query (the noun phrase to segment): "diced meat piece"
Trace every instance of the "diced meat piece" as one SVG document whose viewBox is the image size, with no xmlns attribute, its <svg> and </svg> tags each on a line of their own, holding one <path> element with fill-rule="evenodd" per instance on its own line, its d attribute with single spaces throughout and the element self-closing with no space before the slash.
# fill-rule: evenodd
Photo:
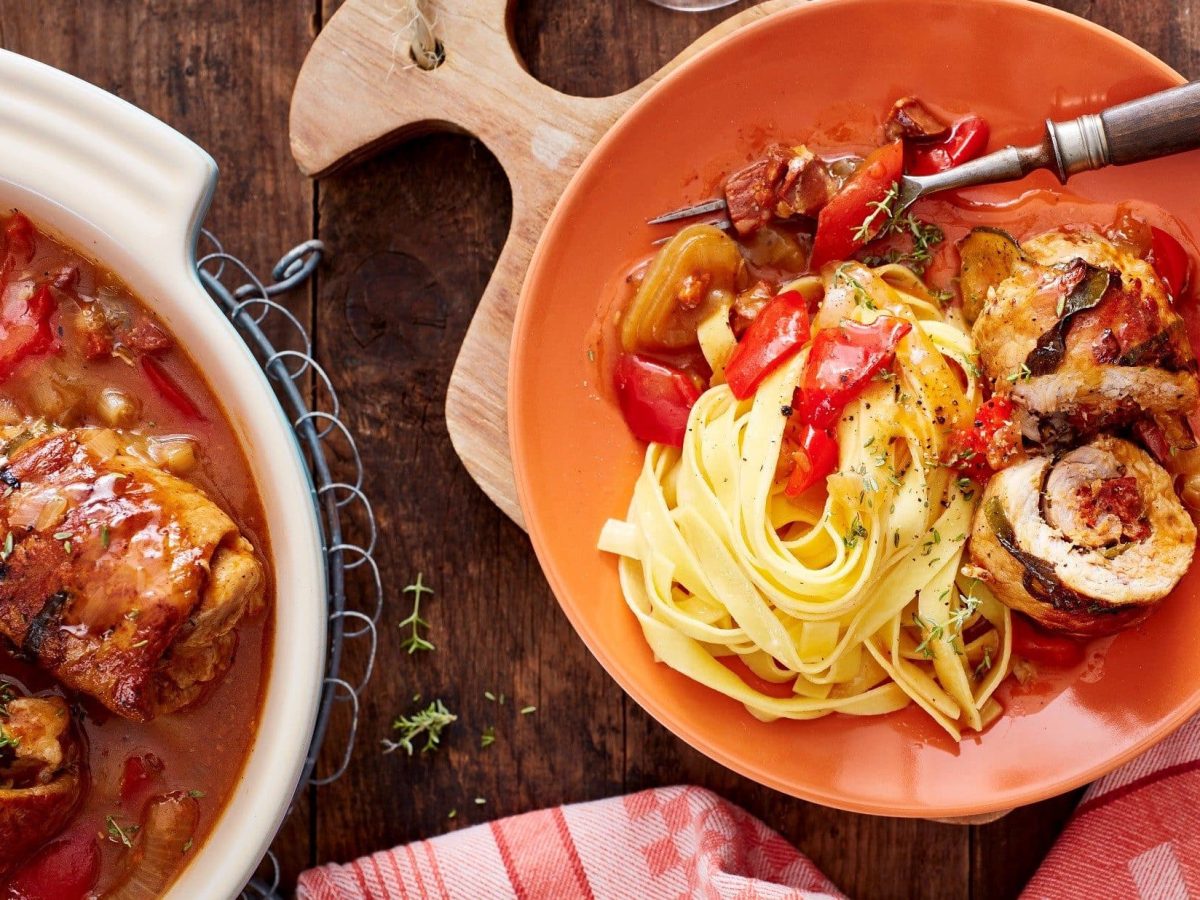
<svg viewBox="0 0 1200 900">
<path fill-rule="evenodd" d="M 934 114 L 916 96 L 907 96 L 900 99 L 894 104 L 884 125 L 884 133 L 887 140 L 892 141 L 900 139 L 930 139 L 944 135 L 950 126 Z"/>
<path fill-rule="evenodd" d="M 102 311 L 92 303 L 81 307 L 76 319 L 76 327 L 82 339 L 85 358 L 92 362 L 109 357 L 114 349 L 114 340 L 112 331 Z"/>
<path fill-rule="evenodd" d="M 698 272 L 684 277 L 676 297 L 676 301 L 683 310 L 691 310 L 697 308 L 707 296 L 712 277 L 710 273 L 704 272 Z"/>
<path fill-rule="evenodd" d="M 733 306 L 732 328 L 739 338 L 754 320 L 762 309 L 774 296 L 774 292 L 767 282 L 760 280 L 748 289 L 737 294 Z"/>
<path fill-rule="evenodd" d="M 739 234 L 750 234 L 776 218 L 784 219 L 796 216 L 815 216 L 836 190 L 837 182 L 823 162 L 805 147 L 792 148 L 781 145 L 769 147 L 764 157 L 728 177 L 725 192 L 730 218 Z"/>
<path fill-rule="evenodd" d="M 227 670 L 233 659 L 239 621 L 262 606 L 264 571 L 258 557 L 235 523 L 198 488 L 149 464 L 124 433 L 86 428 L 56 432 L 25 444 L 11 454 L 9 466 L 0 472 L 14 489 L 0 500 L 0 532 L 11 532 L 15 539 L 0 586 L 0 632 L 38 665 L 68 687 L 89 694 L 122 717 L 142 722 L 190 704 Z M 50 525 L 46 510 L 53 503 L 60 509 Z"/>
<path fill-rule="evenodd" d="M 65 701 L 59 696 L 13 698 L 12 687 L 5 685 L 7 699 L 0 714 L 0 731 L 6 742 L 0 753 L 0 838 L 5 850 L 0 859 L 0 878 L 22 862 L 40 846 L 60 831 L 70 819 L 82 798 L 86 774 L 86 759 L 70 712 Z"/>
<path fill-rule="evenodd" d="M 153 353 L 168 350 L 171 345 L 171 340 L 168 334 L 147 316 L 140 316 L 123 340 L 135 350 L 145 353 Z"/>
</svg>

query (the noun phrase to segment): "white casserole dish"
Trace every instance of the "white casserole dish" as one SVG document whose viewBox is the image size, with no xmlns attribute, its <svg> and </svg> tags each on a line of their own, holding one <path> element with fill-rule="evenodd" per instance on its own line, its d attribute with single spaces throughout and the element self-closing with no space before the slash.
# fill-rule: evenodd
<svg viewBox="0 0 1200 900">
<path fill-rule="evenodd" d="M 268 526 L 275 585 L 274 647 L 257 734 L 241 777 L 212 832 L 166 895 L 176 899 L 233 897 L 240 891 L 267 850 L 293 798 L 313 730 L 323 676 L 326 642 L 326 586 L 323 550 L 311 482 L 294 435 L 264 374 L 230 323 L 200 285 L 194 266 L 196 239 L 216 184 L 217 166 L 204 151 L 170 127 L 112 95 L 65 73 L 0 49 L 0 209 L 19 208 L 39 224 L 117 272 L 160 317 L 187 350 L 225 406 L 259 488 Z"/>
</svg>

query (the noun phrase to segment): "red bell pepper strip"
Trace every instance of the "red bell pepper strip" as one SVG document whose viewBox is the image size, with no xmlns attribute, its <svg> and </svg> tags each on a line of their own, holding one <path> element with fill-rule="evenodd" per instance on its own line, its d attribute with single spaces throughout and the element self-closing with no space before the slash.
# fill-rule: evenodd
<svg viewBox="0 0 1200 900">
<path fill-rule="evenodd" d="M 965 475 L 981 483 L 986 482 L 993 472 L 988 462 L 988 451 L 998 431 L 1011 423 L 1014 413 L 1014 405 L 1009 399 L 994 395 L 981 405 L 971 426 L 956 430 L 949 438 L 949 464 L 960 470 Z"/>
<path fill-rule="evenodd" d="M 682 370 L 633 354 L 623 354 L 618 361 L 615 374 L 615 385 L 621 410 L 627 424 L 637 439 L 681 447 L 687 426 L 688 416 L 700 393 L 692 379 Z"/>
<path fill-rule="evenodd" d="M 913 140 L 907 145 L 905 154 L 907 171 L 913 175 L 928 175 L 946 171 L 981 155 L 985 152 L 990 136 L 990 128 L 986 120 L 978 116 L 969 116 L 955 122 L 947 136 L 932 140 Z"/>
<path fill-rule="evenodd" d="M 1172 299 L 1179 300 L 1188 286 L 1190 262 L 1188 255 L 1179 241 L 1167 232 L 1157 227 L 1151 226 L 1152 241 L 1148 260 L 1155 269 Z"/>
<path fill-rule="evenodd" d="M 758 314 L 733 352 L 725 368 L 725 378 L 735 397 L 745 399 L 752 396 L 763 379 L 802 348 L 809 341 L 809 320 L 806 301 L 802 295 L 794 290 L 778 294 Z"/>
<path fill-rule="evenodd" d="M 57 343 L 51 319 L 57 307 L 48 286 L 40 286 L 27 298 L 21 298 L 19 290 L 9 291 L 0 313 L 0 379 L 6 378 L 27 358 L 56 349 Z"/>
<path fill-rule="evenodd" d="M 898 343 L 911 329 L 911 323 L 895 316 L 881 316 L 868 325 L 845 320 L 836 327 L 822 330 L 814 337 L 798 392 L 797 412 L 802 423 L 820 428 L 832 428 L 846 404 L 862 393 L 871 379 L 892 360 Z"/>
<path fill-rule="evenodd" d="M 857 250 L 878 236 L 889 221 L 889 212 L 881 206 L 901 177 L 904 163 L 904 144 L 898 140 L 878 148 L 867 157 L 860 168 L 820 212 L 809 266 L 814 272 L 827 262 L 847 259 Z"/>
<path fill-rule="evenodd" d="M 834 471 L 838 461 L 838 445 L 836 441 L 826 429 L 808 425 L 802 430 L 799 447 L 792 455 L 794 465 L 785 487 L 786 496 L 796 497 Z"/>
<path fill-rule="evenodd" d="M 1013 614 L 1011 618 L 1012 624 L 1012 653 L 1037 664 L 1058 668 L 1069 668 L 1083 662 L 1085 654 L 1084 644 L 1077 640 L 1043 631 L 1031 623 L 1022 614 Z"/>
<path fill-rule="evenodd" d="M 99 876 L 101 856 L 95 835 L 90 832 L 79 831 L 72 833 L 45 846 L 10 877 L 2 896 L 8 900 L 84 900 L 94 887 Z"/>
<path fill-rule="evenodd" d="M 155 360 L 148 356 L 141 356 L 140 361 L 140 366 L 147 379 L 163 399 L 174 408 L 188 418 L 205 421 L 205 417 L 182 389 Z"/>
</svg>

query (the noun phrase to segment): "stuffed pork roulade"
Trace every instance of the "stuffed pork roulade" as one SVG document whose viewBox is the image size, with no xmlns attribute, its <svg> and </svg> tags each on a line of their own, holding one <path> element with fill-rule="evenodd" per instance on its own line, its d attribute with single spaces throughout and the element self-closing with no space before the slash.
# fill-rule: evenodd
<svg viewBox="0 0 1200 900">
<path fill-rule="evenodd" d="M 190 704 L 229 668 L 236 648 L 238 621 L 263 605 L 264 568 L 235 523 L 198 488 L 156 466 L 137 451 L 145 438 L 105 429 L 83 428 L 42 434 L 14 449 L 0 474 L 5 487 L 0 503 L 0 557 L 0 631 L 26 656 L 70 687 L 88 694 L 122 717 L 143 721 Z"/>
<path fill-rule="evenodd" d="M 0 839 L 5 850 L 0 856 L 0 878 L 65 827 L 82 799 L 86 775 L 86 754 L 68 706 L 60 696 L 16 697 L 10 685 L 4 684 L 0 689 Z"/>
<path fill-rule="evenodd" d="M 977 313 L 973 334 L 982 367 L 1000 393 L 1009 393 L 1022 414 L 1021 429 L 1032 440 L 1060 446 L 1105 428 L 1141 422 L 1166 432 L 1177 449 L 1191 444 L 1191 434 L 1182 432 L 1182 416 L 1195 409 L 1199 397 L 1196 361 L 1182 322 L 1153 266 L 1131 252 L 1087 231 L 1053 231 L 1018 245 L 1007 233 L 977 228 L 960 245 L 964 307 L 968 316 Z"/>
<path fill-rule="evenodd" d="M 991 477 L 974 520 L 969 548 L 970 561 L 981 568 L 994 594 L 1012 609 L 1025 613 L 1050 630 L 1081 636 L 1109 634 L 1141 621 L 1177 584 L 1192 562 L 1197 530 L 1173 490 L 1170 477 L 1148 454 L 1130 442 L 1106 434 L 1057 457 L 1036 456 L 1005 469 Z"/>
</svg>

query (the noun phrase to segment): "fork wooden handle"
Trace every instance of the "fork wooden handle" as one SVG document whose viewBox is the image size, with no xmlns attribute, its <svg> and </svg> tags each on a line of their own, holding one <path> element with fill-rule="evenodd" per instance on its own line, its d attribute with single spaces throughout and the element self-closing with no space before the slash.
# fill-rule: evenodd
<svg viewBox="0 0 1200 900">
<path fill-rule="evenodd" d="M 1200 82 L 1192 82 L 1109 108 L 1100 113 L 1111 163 L 1121 165 L 1200 148 Z"/>
</svg>

